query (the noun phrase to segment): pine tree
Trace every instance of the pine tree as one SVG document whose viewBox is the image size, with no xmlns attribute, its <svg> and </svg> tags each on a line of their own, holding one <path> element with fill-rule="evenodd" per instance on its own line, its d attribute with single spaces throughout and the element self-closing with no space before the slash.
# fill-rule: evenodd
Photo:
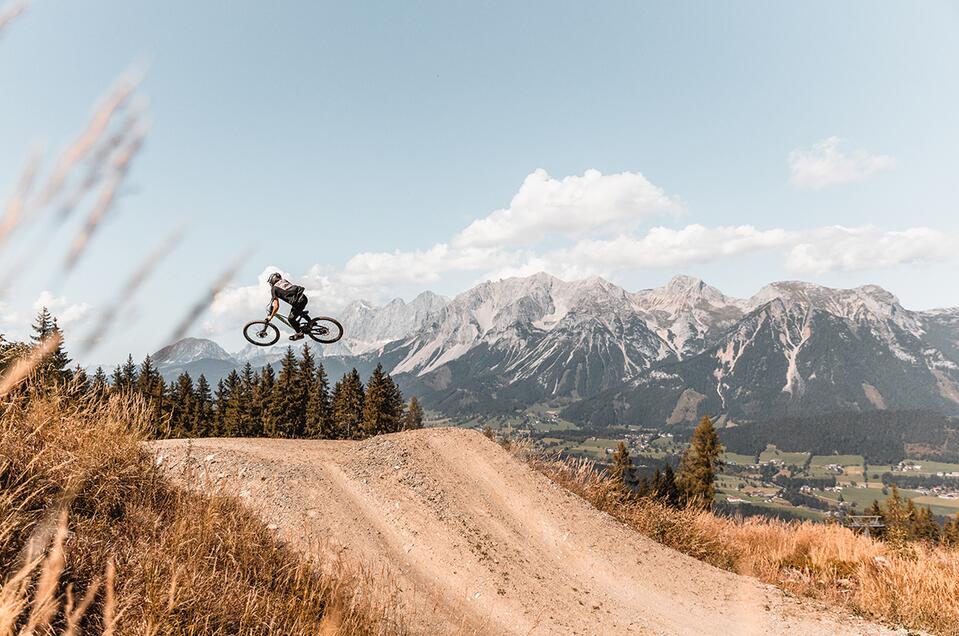
<svg viewBox="0 0 959 636">
<path fill-rule="evenodd" d="M 679 490 L 676 484 L 675 474 L 671 466 L 667 463 L 662 472 L 657 470 L 655 479 L 650 490 L 650 495 L 671 506 L 678 507 L 681 503 L 681 499 Z"/>
<path fill-rule="evenodd" d="M 390 375 L 386 374 L 384 378 L 384 391 L 386 396 L 385 413 L 385 422 L 388 432 L 397 432 L 403 429 L 407 420 L 406 404 L 398 386 Z"/>
<path fill-rule="evenodd" d="M 37 377 L 43 382 L 50 382 L 63 383 L 69 381 L 71 374 L 69 367 L 71 361 L 65 349 L 62 332 L 59 327 L 57 321 L 50 313 L 46 307 L 42 307 L 38 314 L 32 327 L 34 334 L 30 337 L 34 347 L 52 337 L 60 337 L 61 341 L 36 369 Z"/>
<path fill-rule="evenodd" d="M 136 378 L 133 384 L 138 392 L 147 400 L 152 404 L 157 414 L 163 413 L 164 407 L 165 382 L 153 362 L 151 356 L 147 355 L 141 363 L 139 373 L 132 377 Z M 125 371 L 124 375 L 125 381 L 127 376 Z"/>
<path fill-rule="evenodd" d="M 259 430 L 258 435 L 265 437 L 277 437 L 278 433 L 276 428 L 277 414 L 279 410 L 275 396 L 275 373 L 271 365 L 266 365 L 261 370 L 259 381 L 256 386 L 254 397 L 255 408 L 260 414 Z"/>
<path fill-rule="evenodd" d="M 58 379 L 65 381 L 69 380 L 71 376 L 71 372 L 69 368 L 71 361 L 65 349 L 65 344 L 62 331 L 59 327 L 57 319 L 53 319 L 53 332 L 61 338 L 60 342 L 50 355 L 51 365 Z"/>
<path fill-rule="evenodd" d="M 885 525 L 886 525 L 884 512 L 878 501 L 879 500 L 874 500 L 872 504 L 865 510 L 865 514 L 869 516 L 874 516 L 879 518 L 878 520 L 881 525 L 870 529 L 870 534 L 877 538 L 882 538 L 885 530 Z"/>
<path fill-rule="evenodd" d="M 721 464 L 719 457 L 722 451 L 716 431 L 709 416 L 704 416 L 692 435 L 689 447 L 682 456 L 677 484 L 685 500 L 695 507 L 709 508 L 714 500 L 716 475 Z"/>
<path fill-rule="evenodd" d="M 121 388 L 125 390 L 135 390 L 139 376 L 136 365 L 133 360 L 132 355 L 128 355 L 128 359 L 121 368 Z"/>
<path fill-rule="evenodd" d="M 296 382 L 298 403 L 296 408 L 297 416 L 293 433 L 293 437 L 301 438 L 309 436 L 307 432 L 310 427 L 309 423 L 310 419 L 309 412 L 311 392 L 313 392 L 316 375 L 315 359 L 308 345 L 304 344 L 302 348 L 300 361 L 297 370 Z"/>
<path fill-rule="evenodd" d="M 223 429 L 221 435 L 227 437 L 234 437 L 238 436 L 240 430 L 242 409 L 242 380 L 234 368 L 228 375 L 224 382 L 225 386 L 226 396 L 223 425 Z"/>
<path fill-rule="evenodd" d="M 111 375 L 111 383 L 113 390 L 117 391 L 125 389 L 121 367 L 118 364 Z"/>
<path fill-rule="evenodd" d="M 170 425 L 172 437 L 187 437 L 195 434 L 194 427 L 195 410 L 194 397 L 194 386 L 191 378 L 188 373 L 182 372 L 177 378 L 170 391 L 171 416 Z"/>
<path fill-rule="evenodd" d="M 31 339 L 34 344 L 38 344 L 44 340 L 53 333 L 54 327 L 53 322 L 53 318 L 49 311 L 46 307 L 42 307 L 38 313 L 32 326 L 33 332 Z"/>
<path fill-rule="evenodd" d="M 385 382 L 385 375 L 381 364 L 378 364 L 368 380 L 363 408 L 363 419 L 361 427 L 361 436 L 366 437 L 389 431 L 388 397 Z"/>
<path fill-rule="evenodd" d="M 423 427 L 423 420 L 424 414 L 423 409 L 416 396 L 412 396 L 407 409 L 404 428 L 407 429 L 419 429 Z"/>
<path fill-rule="evenodd" d="M 102 367 L 98 366 L 91 381 L 91 390 L 96 397 L 101 398 L 105 397 L 109 391 L 109 380 Z"/>
<path fill-rule="evenodd" d="M 940 540 L 945 545 L 954 547 L 959 546 L 959 513 L 957 513 L 953 519 L 946 521 L 943 527 Z"/>
<path fill-rule="evenodd" d="M 894 545 L 901 546 L 905 545 L 910 536 L 910 510 L 901 495 L 896 485 L 892 483 L 890 495 L 884 503 L 884 520 L 886 525 L 883 534 L 883 538 Z"/>
<path fill-rule="evenodd" d="M 193 401 L 193 420 L 190 427 L 193 435 L 200 437 L 212 436 L 214 423 L 214 416 L 213 403 L 210 386 L 204 374 L 200 374 L 195 387 Z"/>
<path fill-rule="evenodd" d="M 243 369 L 239 390 L 239 416 L 238 435 L 245 437 L 252 437 L 258 434 L 259 422 L 258 424 L 259 415 L 254 398 L 257 379 L 250 362 L 247 362 Z"/>
<path fill-rule="evenodd" d="M 351 439 L 359 437 L 362 432 L 365 396 L 363 384 L 355 367 L 351 372 L 347 374 L 336 384 L 333 392 L 332 405 L 334 422 L 340 438 Z"/>
<path fill-rule="evenodd" d="M 309 398 L 306 414 L 306 429 L 305 433 L 307 437 L 317 439 L 329 439 L 335 437 L 335 429 L 333 424 L 329 384 L 324 366 L 320 364 L 316 370 L 315 376 Z"/>
<path fill-rule="evenodd" d="M 226 425 L 226 417 L 227 403 L 229 399 L 229 395 L 223 380 L 218 381 L 216 390 L 214 394 L 214 417 L 211 435 L 217 437 L 225 435 Z"/>
<path fill-rule="evenodd" d="M 930 507 L 926 506 L 917 509 L 913 525 L 912 538 L 915 540 L 925 541 L 931 543 L 937 543 L 940 539 L 941 529 L 934 516 Z"/>
<path fill-rule="evenodd" d="M 294 437 L 297 431 L 303 429 L 302 423 L 305 419 L 302 407 L 301 397 L 303 393 L 299 385 L 299 373 L 296 355 L 292 347 L 288 347 L 285 355 L 281 362 L 281 369 L 276 383 L 275 398 L 277 402 L 277 427 L 280 437 Z"/>
<path fill-rule="evenodd" d="M 628 449 L 623 441 L 620 441 L 617 446 L 612 455 L 612 463 L 609 469 L 609 474 L 611 479 L 618 488 L 625 491 L 631 488 L 633 481 L 633 467 L 631 458 Z"/>
<path fill-rule="evenodd" d="M 138 372 L 130 355 L 122 371 L 122 381 L 126 389 L 135 391 L 145 399 L 151 410 L 152 414 L 151 418 L 152 432 L 153 437 L 166 437 L 173 433 L 169 427 L 170 423 L 167 419 L 170 415 L 169 404 L 166 399 L 167 387 L 165 382 L 153 363 L 149 354 L 144 360 Z"/>
<path fill-rule="evenodd" d="M 364 410 L 362 431 L 365 436 L 396 432 L 404 428 L 406 417 L 406 407 L 401 393 L 392 377 L 385 373 L 381 364 L 378 364 L 371 376 L 366 387 L 366 397 L 364 405 Z"/>
</svg>

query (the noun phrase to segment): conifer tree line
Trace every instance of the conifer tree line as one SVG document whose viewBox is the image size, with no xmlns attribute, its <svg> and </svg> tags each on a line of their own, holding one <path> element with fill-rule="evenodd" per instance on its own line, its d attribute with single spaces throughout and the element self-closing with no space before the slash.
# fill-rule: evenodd
<svg viewBox="0 0 959 636">
<path fill-rule="evenodd" d="M 708 416 L 704 416 L 695 430 L 691 439 L 689 448 L 685 451 L 680 462 L 678 475 L 668 463 L 663 471 L 657 470 L 651 478 L 636 479 L 629 451 L 624 442 L 620 442 L 612 455 L 612 463 L 608 469 L 609 477 L 618 487 L 631 496 L 654 498 L 674 507 L 691 506 L 704 509 L 711 507 L 715 497 L 715 480 L 721 465 L 720 458 L 722 451 L 714 425 Z"/>
<path fill-rule="evenodd" d="M 424 412 L 415 396 L 407 404 L 393 378 L 378 365 L 365 385 L 355 368 L 332 385 L 323 365 L 317 362 L 311 350 L 304 344 L 299 356 L 289 346 L 276 373 L 270 365 L 255 370 L 249 362 L 239 372 L 235 370 L 213 387 L 202 373 L 196 380 L 184 372 L 167 385 L 150 355 L 137 365 L 131 355 L 109 375 L 100 367 L 91 377 L 78 365 L 71 369 L 69 357 L 62 343 L 35 372 L 30 390 L 48 390 L 52 387 L 65 387 L 78 394 L 94 394 L 102 397 L 118 393 L 140 394 L 152 406 L 156 414 L 153 437 L 196 437 L 219 436 L 334 439 L 358 439 L 380 434 L 422 427 Z M 55 319 L 43 308 L 33 326 L 34 333 L 29 344 L 9 342 L 0 337 L 0 372 L 59 328 Z"/>
</svg>

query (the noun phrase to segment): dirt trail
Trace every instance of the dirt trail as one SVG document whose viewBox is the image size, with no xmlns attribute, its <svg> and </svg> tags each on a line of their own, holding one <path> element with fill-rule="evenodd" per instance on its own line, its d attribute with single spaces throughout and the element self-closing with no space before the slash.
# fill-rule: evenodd
<svg viewBox="0 0 959 636">
<path fill-rule="evenodd" d="M 792 599 L 756 580 L 728 573 L 671 550 L 631 530 L 551 482 L 478 433 L 459 429 L 426 429 L 353 442 L 240 439 L 167 440 L 155 444 L 158 460 L 178 474 L 185 465 L 195 465 L 202 479 L 226 480 L 284 539 L 307 551 L 323 544 L 350 561 L 392 573 L 401 591 L 402 612 L 420 633 L 535 634 L 880 634 L 895 633 L 852 617 Z"/>
</svg>

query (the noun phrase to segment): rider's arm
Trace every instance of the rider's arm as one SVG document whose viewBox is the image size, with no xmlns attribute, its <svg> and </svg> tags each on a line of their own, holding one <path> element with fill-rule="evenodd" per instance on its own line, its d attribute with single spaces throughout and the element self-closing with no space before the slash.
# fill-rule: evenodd
<svg viewBox="0 0 959 636">
<path fill-rule="evenodd" d="M 270 314 L 266 320 L 271 320 L 275 316 L 279 309 L 279 301 L 277 298 L 273 298 L 271 302 L 271 309 Z"/>
</svg>

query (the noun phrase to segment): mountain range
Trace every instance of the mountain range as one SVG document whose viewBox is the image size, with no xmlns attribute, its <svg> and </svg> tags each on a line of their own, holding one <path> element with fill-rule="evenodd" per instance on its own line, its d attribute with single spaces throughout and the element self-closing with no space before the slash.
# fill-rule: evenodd
<svg viewBox="0 0 959 636">
<path fill-rule="evenodd" d="M 630 423 L 658 426 L 688 423 L 709 412 L 728 424 L 779 416 L 841 411 L 924 409 L 950 414 L 959 413 L 959 308 L 919 312 L 905 309 L 893 294 L 875 285 L 840 290 L 797 281 L 771 283 L 746 300 L 730 297 L 695 277 L 677 276 L 660 288 L 631 292 L 600 278 L 566 282 L 544 273 L 480 284 L 450 299 L 426 292 L 408 303 L 398 299 L 382 306 L 358 300 L 339 314 L 347 335 L 331 349 L 317 349 L 332 377 L 354 366 L 366 374 L 379 362 L 396 377 L 406 392 L 416 394 L 429 407 L 452 416 L 517 413 L 540 403 L 562 411 L 563 418 L 591 426 Z M 285 348 L 258 349 L 251 346 L 231 355 L 210 340 L 184 339 L 153 356 L 165 377 L 203 372 L 213 382 L 241 364 L 275 364 Z"/>
</svg>

